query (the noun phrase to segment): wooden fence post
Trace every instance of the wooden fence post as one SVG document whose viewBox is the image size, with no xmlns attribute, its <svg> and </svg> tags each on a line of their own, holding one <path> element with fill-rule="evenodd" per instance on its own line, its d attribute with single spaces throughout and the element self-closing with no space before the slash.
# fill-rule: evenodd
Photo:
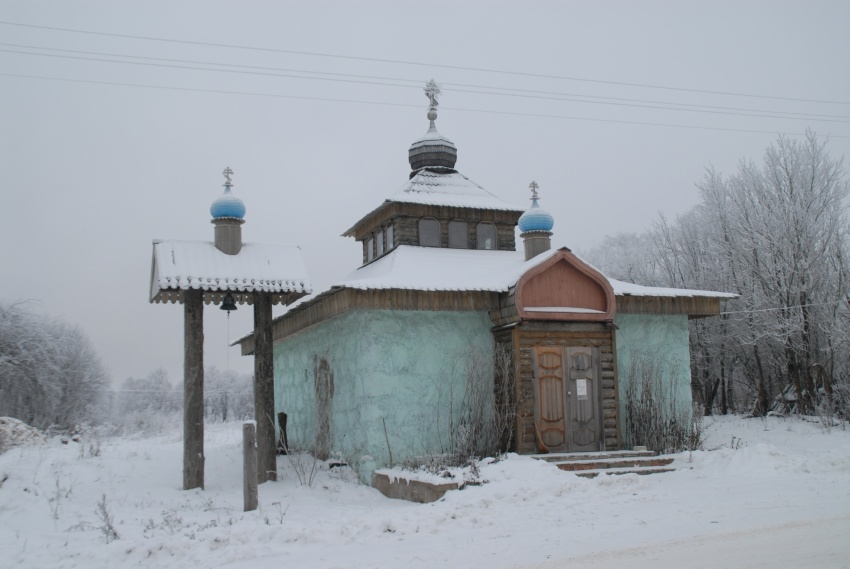
<svg viewBox="0 0 850 569">
<path fill-rule="evenodd" d="M 258 505 L 257 453 L 256 436 L 256 425 L 255 421 L 245 421 L 243 425 L 243 481 L 244 511 L 252 511 L 257 509 Z"/>
<path fill-rule="evenodd" d="M 280 431 L 277 447 L 277 454 L 286 455 L 288 454 L 289 450 L 287 435 L 287 421 L 288 417 L 285 412 L 279 412 L 277 415 L 278 419 L 279 433 Z"/>
</svg>

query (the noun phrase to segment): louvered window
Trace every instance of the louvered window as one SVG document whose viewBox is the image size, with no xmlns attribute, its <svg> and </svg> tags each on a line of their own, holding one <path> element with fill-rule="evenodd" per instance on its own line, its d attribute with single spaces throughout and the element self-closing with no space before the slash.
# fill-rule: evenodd
<svg viewBox="0 0 850 569">
<path fill-rule="evenodd" d="M 419 246 L 436 247 L 441 247 L 440 230 L 440 224 L 436 219 L 430 218 L 424 218 L 419 220 Z"/>
</svg>

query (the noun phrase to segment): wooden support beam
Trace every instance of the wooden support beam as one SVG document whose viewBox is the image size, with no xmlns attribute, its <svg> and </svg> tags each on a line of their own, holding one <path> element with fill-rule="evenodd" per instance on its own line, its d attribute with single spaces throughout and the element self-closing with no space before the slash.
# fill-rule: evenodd
<svg viewBox="0 0 850 569">
<path fill-rule="evenodd" d="M 204 333 L 203 328 L 203 291 L 191 289 L 184 292 L 184 426 L 183 489 L 204 488 L 204 404 L 203 385 L 204 381 L 203 354 Z"/>
<path fill-rule="evenodd" d="M 255 417 L 257 425 L 258 468 L 258 483 L 277 480 L 274 398 L 272 319 L 272 305 L 270 293 L 254 292 L 254 339 L 255 343 L 254 360 L 255 365 L 254 384 Z"/>
</svg>

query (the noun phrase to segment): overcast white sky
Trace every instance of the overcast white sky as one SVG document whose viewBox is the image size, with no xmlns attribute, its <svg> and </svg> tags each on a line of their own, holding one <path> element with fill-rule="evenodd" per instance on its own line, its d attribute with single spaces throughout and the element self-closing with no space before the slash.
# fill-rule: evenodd
<svg viewBox="0 0 850 569">
<path fill-rule="evenodd" d="M 831 135 L 831 154 L 850 156 L 850 2 L 678 2 L 447 2 L 47 1 L 0 1 L 0 196 L 0 301 L 36 300 L 35 308 L 82 326 L 117 382 L 165 366 L 175 383 L 182 378 L 182 308 L 148 303 L 152 239 L 212 239 L 208 205 L 221 194 L 225 165 L 235 170 L 234 190 L 246 203 L 245 241 L 301 243 L 315 290 L 323 290 L 360 264 L 360 246 L 340 234 L 408 180 L 407 146 L 428 129 L 423 83 L 432 77 L 444 86 L 437 128 L 458 145 L 458 169 L 506 201 L 526 205 L 530 180 L 540 183 L 541 202 L 556 218 L 554 242 L 580 251 L 597 245 L 606 234 L 642 231 L 662 212 L 673 218 L 698 202 L 695 184 L 710 163 L 728 174 L 742 157 L 758 160 L 779 132 Z M 253 361 L 228 348 L 226 315 L 215 308 L 206 310 L 206 362 L 235 370 L 252 371 Z M 246 307 L 232 315 L 230 339 L 249 331 L 252 311 Z M 118 36 L 182 40 L 172 42 Z"/>
</svg>

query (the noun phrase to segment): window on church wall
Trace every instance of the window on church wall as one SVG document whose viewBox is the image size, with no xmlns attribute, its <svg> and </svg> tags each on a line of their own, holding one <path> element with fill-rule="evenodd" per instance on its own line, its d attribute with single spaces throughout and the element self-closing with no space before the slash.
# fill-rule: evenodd
<svg viewBox="0 0 850 569">
<path fill-rule="evenodd" d="M 469 248 L 469 239 L 467 223 L 460 221 L 450 221 L 448 225 L 448 243 L 450 248 Z"/>
<path fill-rule="evenodd" d="M 418 224 L 419 234 L 419 246 L 436 247 L 441 247 L 440 230 L 440 224 L 436 219 L 430 218 L 424 218 L 419 220 Z"/>
<path fill-rule="evenodd" d="M 366 258 L 368 263 L 374 259 L 374 237 L 370 236 L 367 242 L 366 249 L 367 247 L 367 254 Z"/>
<path fill-rule="evenodd" d="M 477 249 L 494 250 L 497 248 L 497 232 L 494 224 L 487 222 L 478 223 L 477 230 Z"/>
<path fill-rule="evenodd" d="M 383 229 L 378 229 L 376 236 L 376 256 L 379 257 L 384 254 L 384 233 Z"/>
<path fill-rule="evenodd" d="M 394 245 L 393 224 L 389 223 L 386 229 L 386 250 L 389 251 L 393 249 Z"/>
</svg>

